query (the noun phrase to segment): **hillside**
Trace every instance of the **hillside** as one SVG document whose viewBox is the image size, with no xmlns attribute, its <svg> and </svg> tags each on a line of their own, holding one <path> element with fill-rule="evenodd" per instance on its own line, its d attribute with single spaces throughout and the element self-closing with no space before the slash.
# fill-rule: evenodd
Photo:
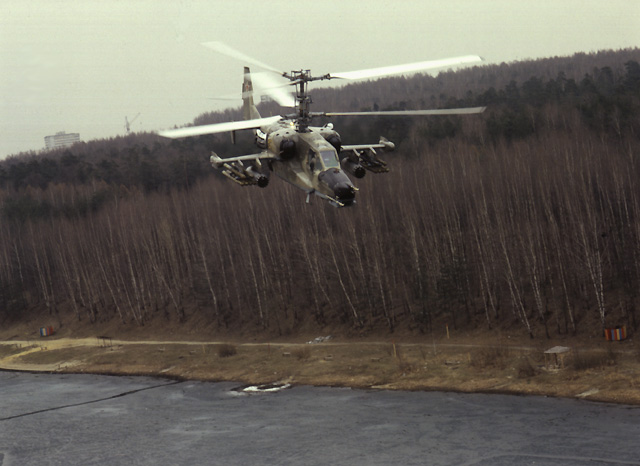
<svg viewBox="0 0 640 466">
<path fill-rule="evenodd" d="M 248 134 L 234 147 L 226 135 L 168 142 L 151 133 L 83 143 L 56 152 L 17 155 L 0 164 L 0 320 L 5 327 L 35 316 L 41 321 L 118 322 L 133 326 L 193 325 L 207 332 L 286 335 L 340 327 L 361 334 L 371 332 L 423 333 L 446 324 L 456 329 L 505 329 L 534 338 L 576 334 L 601 336 L 602 327 L 626 325 L 631 332 L 637 328 L 640 282 L 640 50 L 632 49 L 475 68 L 428 77 L 395 78 L 314 91 L 314 109 L 354 110 L 488 105 L 482 116 L 417 119 L 333 120 L 345 143 L 373 142 L 382 134 L 397 143 L 398 151 L 385 157 L 391 168 L 390 174 L 369 175 L 357 183 L 361 190 L 356 208 L 336 210 L 321 202 L 306 206 L 302 193 L 276 179 L 267 189 L 241 188 L 222 179 L 208 167 L 209 151 L 233 155 L 252 150 Z M 195 125 L 240 118 L 234 111 L 197 116 Z M 273 103 L 261 106 L 261 114 L 280 113 Z"/>
</svg>

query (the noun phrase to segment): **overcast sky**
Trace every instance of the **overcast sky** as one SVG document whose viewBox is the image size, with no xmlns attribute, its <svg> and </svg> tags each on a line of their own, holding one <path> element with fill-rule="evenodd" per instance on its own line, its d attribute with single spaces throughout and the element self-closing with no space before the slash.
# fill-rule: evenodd
<svg viewBox="0 0 640 466">
<path fill-rule="evenodd" d="M 0 10 L 0 158 L 22 151 L 43 149 L 45 136 L 61 131 L 78 132 L 83 140 L 124 135 L 125 115 L 131 119 L 140 113 L 131 130 L 154 131 L 190 122 L 200 113 L 225 107 L 222 103 L 208 98 L 240 91 L 243 64 L 199 45 L 205 41 L 221 41 L 282 70 L 310 68 L 314 74 L 345 71 L 479 53 L 491 63 L 640 46 L 640 0 L 399 0 L 207 0 L 3 0 Z"/>
</svg>

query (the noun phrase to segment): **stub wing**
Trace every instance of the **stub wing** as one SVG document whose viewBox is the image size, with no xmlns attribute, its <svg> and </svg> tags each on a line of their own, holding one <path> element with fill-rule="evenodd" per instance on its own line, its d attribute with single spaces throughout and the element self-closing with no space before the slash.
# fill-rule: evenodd
<svg viewBox="0 0 640 466">
<path fill-rule="evenodd" d="M 259 153 L 247 155 L 224 158 L 218 157 L 217 154 L 213 153 L 210 159 L 211 163 L 215 168 L 219 168 L 226 163 L 231 164 L 237 162 L 258 162 L 262 160 L 275 159 L 276 157 L 275 155 L 267 151 L 264 151 Z"/>
<path fill-rule="evenodd" d="M 375 149 L 384 149 L 388 147 L 383 144 L 363 144 L 359 145 L 342 145 L 341 148 L 341 152 L 356 151 L 361 151 Z"/>
<path fill-rule="evenodd" d="M 375 154 L 375 149 L 382 149 L 389 152 L 395 150 L 395 144 L 384 137 L 380 137 L 379 143 L 375 144 L 348 145 L 343 145 L 340 150 L 346 152 L 351 151 L 373 151 Z"/>
</svg>

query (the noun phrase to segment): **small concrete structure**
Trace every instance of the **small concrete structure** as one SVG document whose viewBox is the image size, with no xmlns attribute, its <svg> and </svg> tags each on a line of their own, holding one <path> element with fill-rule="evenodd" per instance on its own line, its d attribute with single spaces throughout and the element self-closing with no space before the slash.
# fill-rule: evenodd
<svg viewBox="0 0 640 466">
<path fill-rule="evenodd" d="M 556 346 L 549 349 L 544 352 L 545 362 L 545 366 L 547 369 L 554 368 L 565 368 L 565 358 L 570 352 L 572 348 L 560 346 Z"/>
</svg>

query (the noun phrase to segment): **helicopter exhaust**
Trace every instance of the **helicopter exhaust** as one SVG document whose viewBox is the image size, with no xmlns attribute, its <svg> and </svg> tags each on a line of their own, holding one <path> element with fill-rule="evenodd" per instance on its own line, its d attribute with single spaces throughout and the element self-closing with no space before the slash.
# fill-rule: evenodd
<svg viewBox="0 0 640 466">
<path fill-rule="evenodd" d="M 255 129 L 255 144 L 261 149 L 267 149 L 267 135 L 259 129 Z"/>
</svg>

